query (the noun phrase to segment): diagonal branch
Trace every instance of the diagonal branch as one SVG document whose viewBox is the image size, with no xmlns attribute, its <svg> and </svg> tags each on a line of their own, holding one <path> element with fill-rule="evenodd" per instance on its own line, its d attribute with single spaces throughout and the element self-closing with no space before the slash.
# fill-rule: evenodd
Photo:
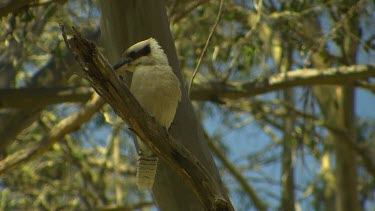
<svg viewBox="0 0 375 211">
<path fill-rule="evenodd" d="M 197 158 L 193 155 L 184 147 L 176 142 L 174 138 L 169 134 L 167 130 L 156 123 L 155 119 L 142 109 L 140 105 L 131 93 L 129 89 L 114 71 L 106 59 L 98 50 L 94 43 L 87 40 L 73 26 L 73 38 L 65 41 L 76 55 L 84 71 L 86 76 L 98 94 L 102 96 L 112 107 L 115 111 L 132 129 L 148 147 L 173 169 L 189 184 L 204 207 L 208 210 L 233 210 L 231 203 L 225 200 L 224 194 L 220 191 L 220 184 L 217 184 L 205 167 L 199 162 Z"/>
<path fill-rule="evenodd" d="M 33 147 L 18 151 L 11 155 L 0 161 L 0 175 L 8 172 L 20 165 L 21 165 L 42 155 L 45 152 L 50 149 L 51 146 L 62 139 L 65 135 L 77 130 L 81 127 L 80 126 L 90 119 L 104 104 L 104 100 L 99 97 L 98 95 L 94 94 L 91 100 L 77 112 L 61 121 L 55 126 L 35 145 Z"/>
<path fill-rule="evenodd" d="M 205 133 L 206 138 L 209 146 L 211 150 L 220 161 L 228 170 L 239 183 L 244 190 L 249 196 L 250 200 L 254 203 L 254 205 L 257 209 L 258 210 L 263 211 L 267 210 L 267 208 L 265 204 L 264 204 L 255 190 L 247 181 L 245 177 L 241 174 L 241 172 L 237 170 L 235 166 L 230 162 L 219 148 L 215 142 L 209 137 L 207 133 Z"/>
</svg>

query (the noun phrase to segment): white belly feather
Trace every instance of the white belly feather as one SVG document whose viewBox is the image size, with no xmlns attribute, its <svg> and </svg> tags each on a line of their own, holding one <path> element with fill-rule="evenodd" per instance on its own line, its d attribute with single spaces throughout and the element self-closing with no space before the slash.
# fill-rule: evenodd
<svg viewBox="0 0 375 211">
<path fill-rule="evenodd" d="M 181 93 L 178 79 L 169 66 L 161 65 L 154 65 L 150 66 L 137 66 L 133 74 L 131 86 L 130 90 L 135 97 L 144 109 L 152 115 L 159 124 L 167 129 L 169 128 L 174 118 L 178 104 L 181 98 Z M 143 189 L 151 189 L 155 179 L 157 164 L 157 156 L 153 154 L 153 152 L 145 146 L 141 140 L 137 136 L 139 154 L 136 179 L 138 188 Z"/>
<path fill-rule="evenodd" d="M 157 122 L 161 125 L 168 129 L 173 121 L 178 103 L 181 98 L 181 94 L 179 85 L 179 81 L 169 66 L 154 65 L 156 66 L 138 66 L 133 75 L 132 82 L 130 90 L 141 105 L 146 111 L 153 115 Z"/>
</svg>

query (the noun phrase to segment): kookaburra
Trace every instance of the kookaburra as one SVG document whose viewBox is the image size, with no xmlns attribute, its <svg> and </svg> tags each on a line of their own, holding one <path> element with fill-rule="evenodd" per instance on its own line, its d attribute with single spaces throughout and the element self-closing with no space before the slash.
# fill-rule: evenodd
<svg viewBox="0 0 375 211">
<path fill-rule="evenodd" d="M 132 80 L 130 90 L 145 111 L 149 112 L 159 124 L 168 130 L 174 118 L 178 104 L 181 98 L 180 84 L 178 79 L 169 65 L 167 57 L 163 50 L 155 39 L 151 38 L 137 43 L 127 49 L 122 56 L 122 60 L 113 67 L 121 75 L 125 70 L 133 72 Z M 158 157 L 137 137 L 136 144 L 139 157 L 138 160 L 136 182 L 139 189 L 151 189 L 155 179 Z"/>
</svg>

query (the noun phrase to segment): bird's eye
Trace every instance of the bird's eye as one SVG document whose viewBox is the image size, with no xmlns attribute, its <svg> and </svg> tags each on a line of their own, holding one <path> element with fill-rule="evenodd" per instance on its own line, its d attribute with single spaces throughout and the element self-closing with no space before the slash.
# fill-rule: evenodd
<svg viewBox="0 0 375 211">
<path fill-rule="evenodd" d="M 132 52 L 129 52 L 128 56 L 133 59 L 136 57 L 136 53 L 134 51 L 130 51 Z"/>
</svg>

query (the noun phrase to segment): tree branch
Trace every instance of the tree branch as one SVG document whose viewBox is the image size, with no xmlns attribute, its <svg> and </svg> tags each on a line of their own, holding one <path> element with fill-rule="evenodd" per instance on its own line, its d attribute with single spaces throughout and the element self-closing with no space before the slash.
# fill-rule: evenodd
<svg viewBox="0 0 375 211">
<path fill-rule="evenodd" d="M 263 211 L 267 210 L 267 208 L 258 195 L 253 187 L 249 184 L 241 173 L 236 168 L 226 157 L 221 151 L 217 145 L 208 135 L 209 134 L 205 133 L 206 138 L 209 146 L 211 150 L 216 156 L 220 161 L 228 170 L 239 183 L 246 193 L 249 195 L 250 199 L 254 204 L 254 205 L 257 209 L 258 210 Z"/>
<path fill-rule="evenodd" d="M 220 190 L 220 185 L 216 183 L 204 166 L 184 147 L 176 142 L 166 129 L 157 124 L 154 118 L 144 111 L 125 84 L 113 70 L 111 66 L 101 53 L 97 49 L 94 43 L 87 40 L 73 26 L 73 33 L 74 37 L 66 41 L 68 45 L 76 55 L 88 79 L 97 93 L 103 97 L 112 107 L 119 116 L 124 120 L 149 148 L 173 169 L 192 187 L 193 191 L 204 207 L 208 210 L 234 210 L 229 201 L 226 201 Z"/>
<path fill-rule="evenodd" d="M 225 83 L 221 82 L 213 82 L 204 83 L 204 82 L 194 85 L 191 94 L 191 98 L 198 101 L 219 101 L 222 99 L 233 99 L 246 98 L 265 93 L 297 86 L 329 85 L 335 85 L 354 86 L 365 87 L 355 82 L 357 81 L 355 80 L 375 77 L 375 64 L 369 64 L 367 65 L 363 65 L 343 66 L 335 68 L 315 69 L 303 69 L 291 71 L 284 73 L 277 74 L 263 80 L 257 80 L 249 82 L 229 82 Z"/>
<path fill-rule="evenodd" d="M 219 99 L 229 99 L 234 100 L 236 99 L 250 97 L 266 93 L 296 86 L 328 85 L 348 85 L 368 90 L 375 93 L 375 85 L 359 79 L 365 79 L 371 77 L 375 77 L 375 65 L 354 65 L 352 66 L 344 66 L 337 68 L 329 68 L 321 70 L 317 69 L 303 69 L 275 75 L 271 76 L 262 82 L 258 81 L 248 82 L 229 82 L 223 83 L 215 81 L 207 82 L 199 82 L 193 85 L 192 90 L 192 100 L 201 101 L 215 101 Z M 93 92 L 91 88 L 87 87 L 62 87 L 42 88 L 0 89 L 0 108 L 28 108 L 40 106 L 44 106 L 68 102 L 83 102 L 87 101 Z"/>
<path fill-rule="evenodd" d="M 28 84 L 28 88 L 55 86 L 61 86 L 67 84 L 68 78 L 75 72 L 77 72 L 75 67 L 76 65 L 72 55 L 67 52 L 63 52 L 62 56 L 54 56 L 39 70 L 32 77 Z M 0 149 L 2 154 L 0 157 L 6 154 L 6 150 L 9 144 L 10 144 L 15 140 L 16 136 L 38 119 L 41 111 L 46 108 L 42 106 L 36 106 L 34 107 L 30 107 L 23 109 L 10 110 L 3 114 L 5 115 L 0 115 L 0 138 Z M 92 39 L 97 40 L 100 34 L 99 29 L 93 33 L 92 31 L 88 36 Z M 32 99 L 36 102 L 41 99 Z M 19 98 L 19 96 L 13 96 L 13 98 Z"/>
<path fill-rule="evenodd" d="M 25 7 L 26 7 L 31 3 L 35 1 L 31 0 L 18 0 L 16 1 L 12 0 L 8 0 L 1 3 L 0 4 L 0 18 L 7 16 L 10 13 L 14 13 Z"/>
<path fill-rule="evenodd" d="M 30 87 L 32 88 L 6 89 L 0 89 L 0 108 L 21 108 L 44 107 L 50 105 L 62 103 L 77 102 L 86 102 L 92 96 L 93 92 L 92 87 L 52 87 L 44 88 L 46 87 L 36 88 Z"/>
<path fill-rule="evenodd" d="M 62 4 L 66 2 L 65 0 L 61 0 L 55 1 L 57 0 L 52 0 L 47 2 L 43 2 L 39 3 L 38 1 L 32 0 L 2 0 L 4 1 L 0 2 L 0 19 L 6 16 L 11 13 L 16 13 L 20 11 L 22 9 L 26 9 L 30 7 L 41 5 L 47 5 L 51 3 L 53 3 Z"/>
<path fill-rule="evenodd" d="M 23 164 L 40 156 L 45 152 L 55 143 L 63 138 L 66 134 L 70 133 L 79 129 L 81 125 L 87 121 L 103 106 L 104 102 L 99 96 L 95 94 L 91 100 L 81 109 L 77 112 L 61 121 L 51 129 L 49 133 L 44 136 L 38 143 L 30 148 L 18 151 L 11 155 L 0 161 L 0 175 L 8 172 L 20 165 Z"/>
</svg>

